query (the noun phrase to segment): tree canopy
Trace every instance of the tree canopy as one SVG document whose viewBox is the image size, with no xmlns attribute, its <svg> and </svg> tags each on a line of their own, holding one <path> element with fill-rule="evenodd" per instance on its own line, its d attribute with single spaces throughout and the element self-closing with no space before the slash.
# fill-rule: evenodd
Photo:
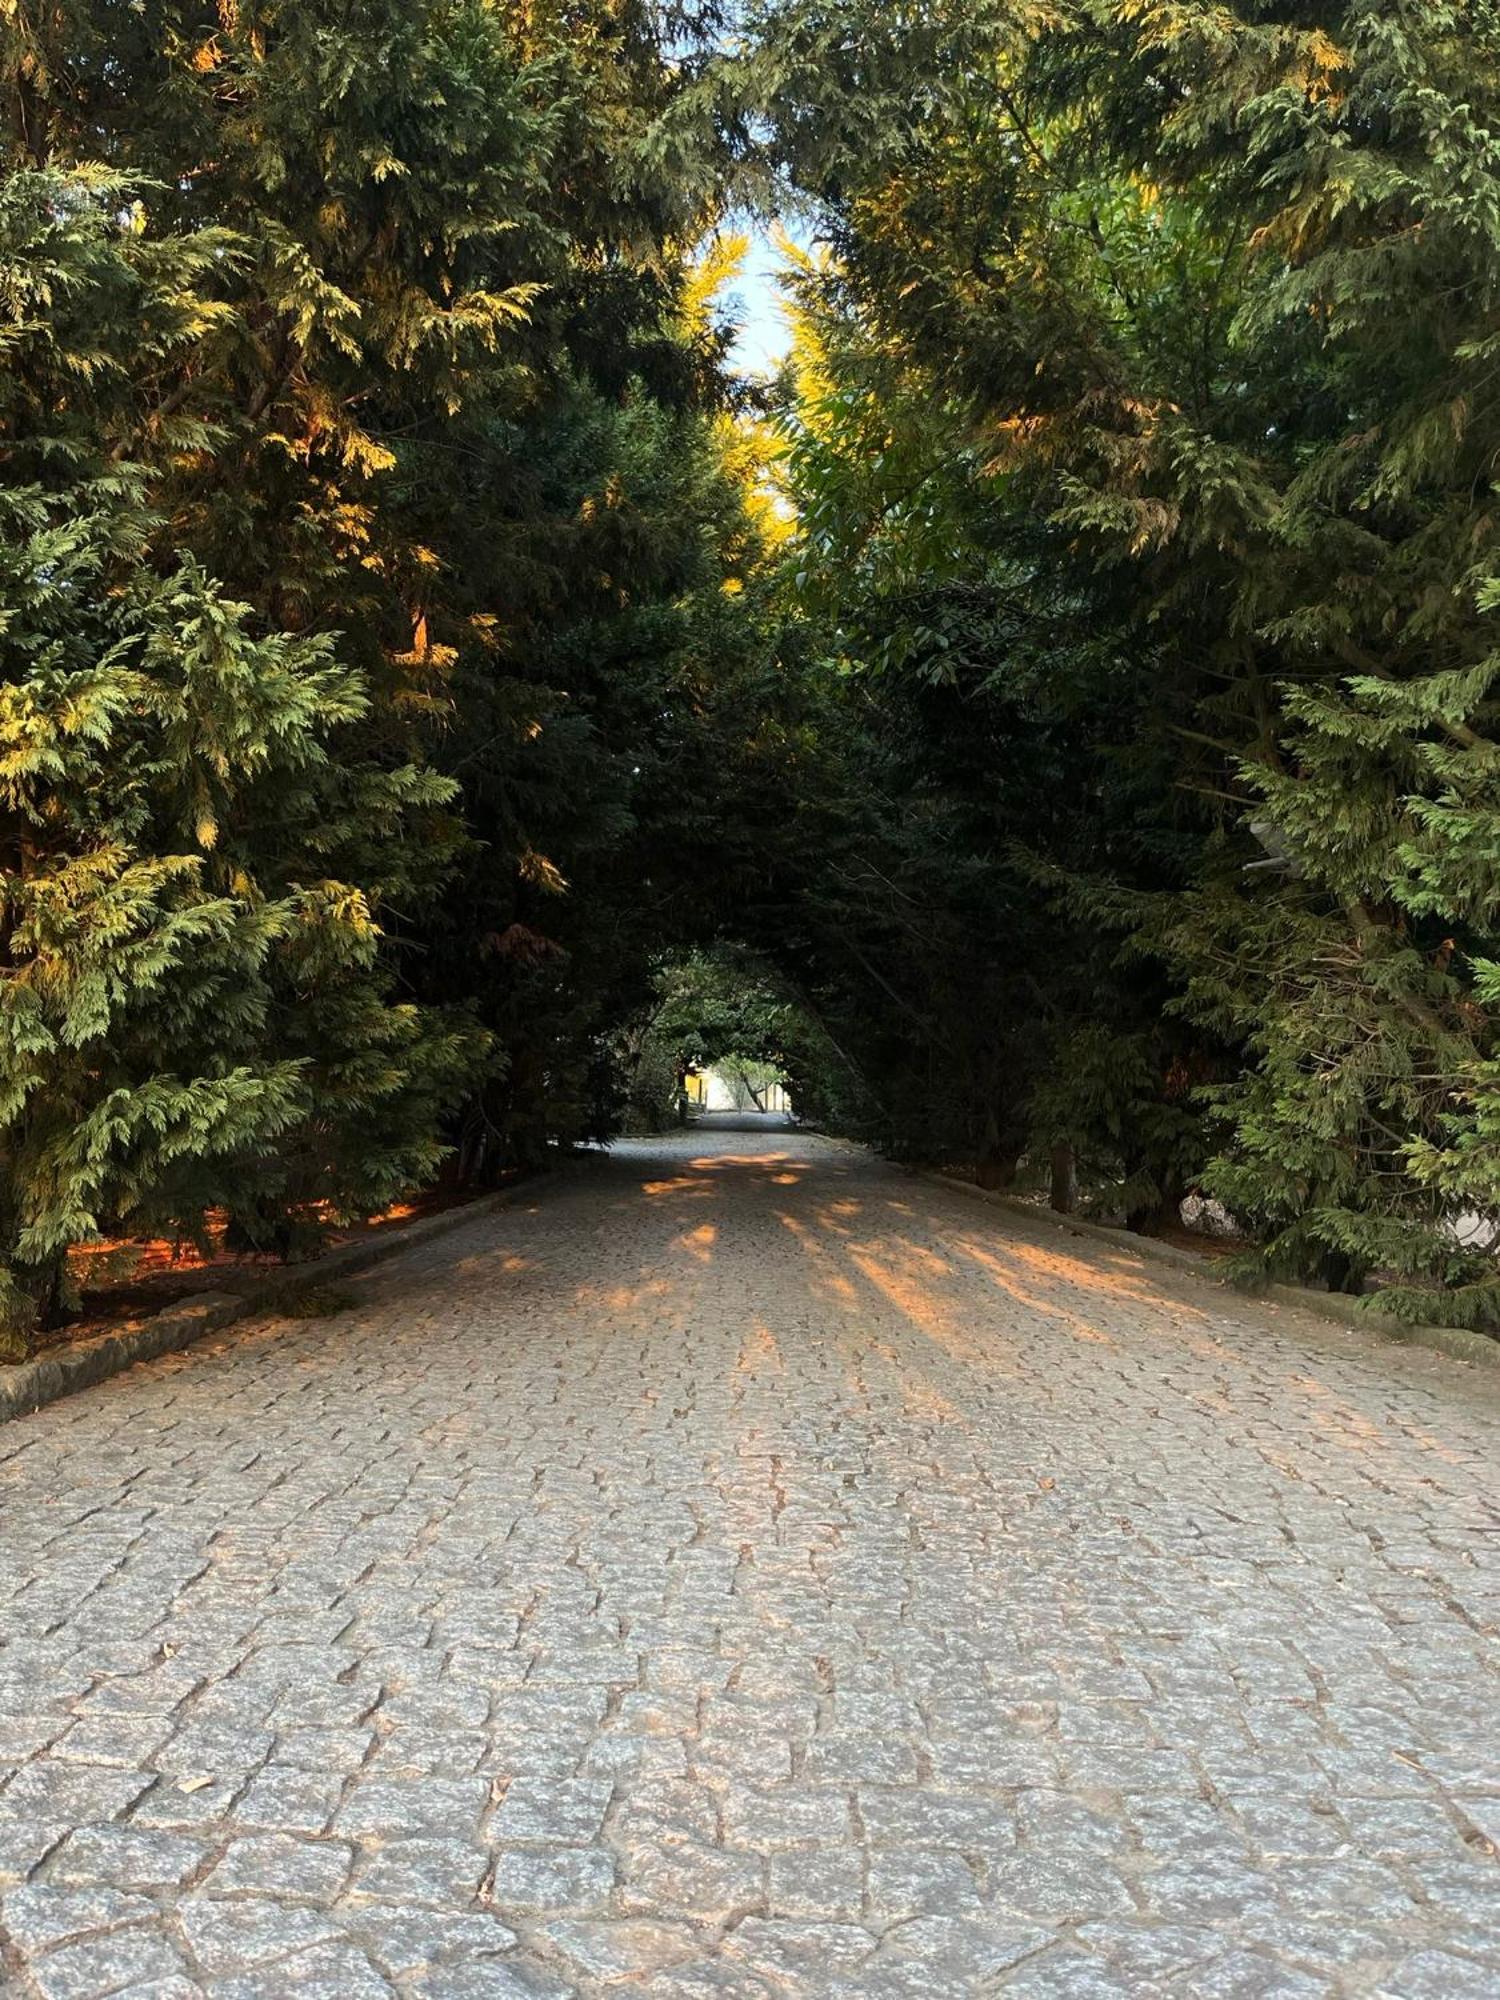
<svg viewBox="0 0 1500 2000">
<path fill-rule="evenodd" d="M 1495 463 L 1500 439 L 1500 11 L 1488 2 L 765 0 L 739 12 L 618 0 L 580 10 L 499 0 L 241 0 L 237 6 L 0 0 L 0 658 L 4 927 L 0 975 L 0 1309 L 15 1335 L 66 1310 L 65 1252 L 98 1235 L 193 1234 L 221 1210 L 241 1240 L 285 1251 L 440 1174 L 469 1187 L 616 1126 L 651 1060 L 724 1052 L 782 1067 L 806 1108 L 907 1158 L 952 1162 L 1153 1229 L 1197 1189 L 1232 1212 L 1255 1270 L 1363 1286 L 1412 1316 L 1500 1326 L 1500 1274 L 1484 1245 L 1500 1219 L 1500 851 Z M 737 214 L 795 212 L 811 250 L 786 252 L 794 345 L 777 380 L 740 381 L 727 360 Z"/>
</svg>

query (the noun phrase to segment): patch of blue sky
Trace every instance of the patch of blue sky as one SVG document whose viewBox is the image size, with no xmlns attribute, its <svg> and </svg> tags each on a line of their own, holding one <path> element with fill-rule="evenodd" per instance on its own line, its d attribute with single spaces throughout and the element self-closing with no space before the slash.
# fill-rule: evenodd
<svg viewBox="0 0 1500 2000">
<path fill-rule="evenodd" d="M 792 335 L 785 316 L 784 301 L 776 278 L 783 262 L 767 227 L 757 226 L 751 230 L 749 247 L 742 269 L 726 289 L 723 303 L 729 316 L 738 328 L 730 352 L 730 365 L 739 374 L 750 376 L 773 375 L 789 351 Z"/>
</svg>

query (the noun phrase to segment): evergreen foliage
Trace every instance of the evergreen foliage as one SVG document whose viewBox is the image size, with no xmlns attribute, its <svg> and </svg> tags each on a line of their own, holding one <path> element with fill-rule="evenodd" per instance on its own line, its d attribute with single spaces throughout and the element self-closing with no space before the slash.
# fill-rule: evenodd
<svg viewBox="0 0 1500 2000">
<path fill-rule="evenodd" d="M 881 719 L 905 710 L 914 678 L 961 686 L 977 648 L 925 609 L 936 574 L 952 604 L 1002 588 L 1010 617 L 981 643 L 986 704 L 1023 686 L 1029 712 L 1064 731 L 1053 796 L 1027 797 L 1027 776 L 945 758 L 932 787 L 949 812 L 989 812 L 986 969 L 1035 977 L 1031 1018 L 1043 1030 L 1056 993 L 1063 1026 L 1032 1066 L 998 1057 L 1038 1143 L 1105 1144 L 1100 1195 L 1129 1209 L 1138 1166 L 1171 1196 L 1206 1147 L 1203 1180 L 1262 1242 L 1258 1266 L 1353 1285 L 1377 1271 L 1398 1310 L 1482 1325 L 1500 1318 L 1494 1263 L 1457 1240 L 1500 1218 L 1493 1138 L 1495 840 L 1493 492 L 1499 19 L 1491 6 L 1145 6 L 1088 0 L 1043 14 L 1026 8 L 774 7 L 751 68 L 776 121 L 786 163 L 823 205 L 836 260 L 803 280 L 831 393 L 790 420 L 806 434 L 807 563 L 856 633 L 851 652 Z M 912 410 L 938 411 L 955 444 L 884 496 L 885 464 L 911 458 Z M 874 452 L 831 425 L 845 526 L 828 549 L 828 417 L 855 403 L 880 435 Z M 1057 929 L 1029 932 L 1017 919 L 1016 877 L 1052 891 Z M 995 1048 L 1024 1008 L 998 995 Z M 1101 927 L 1122 947 L 1100 971 Z"/>
<path fill-rule="evenodd" d="M 622 1032 L 619 1049 L 632 1124 L 645 1131 L 663 1129 L 679 1118 L 685 1071 L 720 1068 L 741 1079 L 757 1094 L 770 1082 L 783 1084 L 800 1119 L 847 1126 L 856 1114 L 860 1089 L 822 1025 L 775 966 L 743 950 L 720 945 L 667 963 L 658 971 L 649 1005 Z"/>
<path fill-rule="evenodd" d="M 704 226 L 714 150 L 671 130 L 671 100 L 693 72 L 663 41 L 690 32 L 627 0 L 572 17 L 474 0 L 114 10 L 83 0 L 40 11 L 11 0 L 1 23 L 9 144 L 0 186 L 0 503 L 7 900 L 5 1124 L 0 1223 L 17 1328 L 61 1310 L 60 1253 L 101 1231 L 195 1233 L 208 1207 L 227 1208 L 236 1239 L 283 1250 L 430 1177 L 443 1157 L 474 1179 L 593 1127 L 600 1037 L 649 978 L 664 916 L 641 908 L 629 830 L 684 744 L 670 707 L 754 542 L 739 482 L 724 468 L 711 291 L 695 297 L 687 251 Z"/>
<path fill-rule="evenodd" d="M 168 554 L 155 497 L 158 446 L 138 420 L 142 365 L 186 370 L 223 325 L 216 272 L 240 252 L 222 233 L 158 244 L 132 220 L 147 191 L 112 172 L 87 168 L 29 170 L 0 185 L 0 259 L 6 364 L 0 387 L 6 478 L 0 493 L 0 710 L 3 714 L 6 978 L 0 991 L 6 1316 L 19 1331 L 57 1308 L 67 1247 L 107 1229 L 196 1229 L 208 1204 L 250 1221 L 274 1201 L 337 1213 L 379 1206 L 434 1165 L 434 1112 L 474 1054 L 466 1036 L 391 1000 L 377 960 L 374 871 L 401 887 L 400 831 L 407 815 L 447 796 L 446 784 L 414 769 L 335 759 L 330 745 L 370 707 L 363 676 L 340 659 L 330 635 L 262 631 L 190 553 Z"/>
<path fill-rule="evenodd" d="M 491 0 L 248 0 L 233 7 L 0 0 L 0 691 L 5 928 L 0 987 L 0 1314 L 15 1338 L 64 1310 L 64 1252 L 99 1233 L 192 1232 L 226 1209 L 238 1239 L 285 1251 L 441 1171 L 471 1185 L 613 1128 L 654 1062 L 723 1053 L 782 1066 L 802 1104 L 909 1157 L 952 1159 L 1154 1229 L 1199 1188 L 1239 1218 L 1255 1270 L 1365 1285 L 1409 1315 L 1500 1326 L 1500 1046 L 1500 668 L 1494 474 L 1500 443 L 1500 13 L 1491 0 L 1237 0 L 761 0 L 746 13 L 613 0 L 583 10 Z M 745 189 L 801 202 L 822 242 L 791 258 L 797 345 L 780 382 L 753 391 L 730 377 L 718 301 L 736 258 L 725 215 Z"/>
</svg>

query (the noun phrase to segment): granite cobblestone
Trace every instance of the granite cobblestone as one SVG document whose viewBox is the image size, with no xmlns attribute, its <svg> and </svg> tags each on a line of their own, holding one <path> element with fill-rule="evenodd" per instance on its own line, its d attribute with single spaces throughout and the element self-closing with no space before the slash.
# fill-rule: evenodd
<svg viewBox="0 0 1500 2000">
<path fill-rule="evenodd" d="M 1459 1996 L 1500 1994 L 1500 1392 L 1488 1372 L 1205 1289 L 1173 1270 L 979 1206 L 826 1139 L 761 1127 L 624 1144 L 533 1205 L 492 1211 L 355 1279 L 353 1307 L 333 1319 L 248 1321 L 0 1428 L 0 1986 L 28 2000 L 270 2000 L 584 2000 L 637 1990 L 667 2000 L 969 1996 Z"/>
</svg>

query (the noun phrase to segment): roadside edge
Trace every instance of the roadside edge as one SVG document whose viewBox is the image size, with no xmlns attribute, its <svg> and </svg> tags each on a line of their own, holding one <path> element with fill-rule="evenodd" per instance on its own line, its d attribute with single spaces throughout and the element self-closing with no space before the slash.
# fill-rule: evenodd
<svg viewBox="0 0 1500 2000">
<path fill-rule="evenodd" d="M 190 1295 L 136 1322 L 58 1346 L 21 1363 L 0 1365 L 0 1424 L 15 1419 L 107 1379 L 140 1362 L 182 1350 L 227 1325 L 267 1313 L 332 1279 L 357 1273 L 530 1196 L 567 1169 L 560 1169 L 336 1248 L 315 1259 L 269 1273 L 265 1282 L 242 1294 L 209 1291 Z"/>
<path fill-rule="evenodd" d="M 1459 1361 L 1484 1366 L 1500 1366 L 1500 1341 L 1465 1329 L 1405 1322 L 1347 1295 L 1321 1292 L 1274 1282 L 1259 1291 L 1238 1293 L 1249 1302 L 1264 1298 L 1298 1308 L 1400 1345 L 1420 1347 Z M 1208 1260 L 1193 1252 L 1124 1230 L 1066 1215 L 998 1191 L 982 1189 L 953 1175 L 924 1170 L 919 1177 L 1030 1221 L 1046 1223 L 1066 1233 L 1088 1237 L 1145 1260 L 1168 1263 L 1224 1290 L 1230 1289 Z"/>
</svg>

